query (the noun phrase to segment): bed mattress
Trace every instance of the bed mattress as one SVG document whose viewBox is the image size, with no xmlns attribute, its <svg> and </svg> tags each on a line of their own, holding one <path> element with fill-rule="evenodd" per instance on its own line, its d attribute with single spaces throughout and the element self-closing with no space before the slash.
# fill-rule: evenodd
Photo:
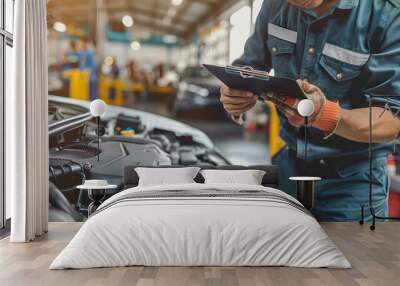
<svg viewBox="0 0 400 286">
<path fill-rule="evenodd" d="M 73 239 L 51 264 L 50 269 L 112 267 L 140 265 L 147 266 L 271 266 L 350 268 L 350 264 L 343 254 L 330 239 L 315 219 L 297 200 L 278 190 L 261 186 L 230 184 L 193 184 L 134 187 L 124 191 L 105 201 L 93 215 L 87 220 Z"/>
</svg>

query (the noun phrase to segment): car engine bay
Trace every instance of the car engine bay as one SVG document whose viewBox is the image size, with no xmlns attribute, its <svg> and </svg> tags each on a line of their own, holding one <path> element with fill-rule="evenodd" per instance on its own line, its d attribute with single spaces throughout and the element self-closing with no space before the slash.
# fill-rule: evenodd
<svg viewBox="0 0 400 286">
<path fill-rule="evenodd" d="M 50 191 L 50 210 L 50 221 L 84 220 L 87 215 L 87 207 L 89 203 L 87 192 L 77 190 L 75 187 L 83 183 L 85 179 L 102 179 L 118 186 L 117 190 L 107 191 L 107 198 L 124 189 L 123 182 L 123 174 L 125 166 L 129 165 L 146 166 L 166 166 L 179 165 L 183 166 L 196 165 L 207 165 L 216 166 L 230 164 L 215 148 L 195 139 L 190 131 L 182 133 L 164 128 L 169 122 L 165 122 L 158 127 L 157 120 L 170 120 L 169 118 L 156 117 L 156 123 L 146 124 L 136 110 L 128 110 L 111 106 L 112 115 L 101 120 L 99 129 L 88 108 L 82 105 L 78 105 L 57 100 L 49 100 L 49 169 Z M 97 146 L 97 131 L 100 135 L 99 148 Z M 70 214 L 65 217 L 59 212 L 66 212 Z"/>
</svg>

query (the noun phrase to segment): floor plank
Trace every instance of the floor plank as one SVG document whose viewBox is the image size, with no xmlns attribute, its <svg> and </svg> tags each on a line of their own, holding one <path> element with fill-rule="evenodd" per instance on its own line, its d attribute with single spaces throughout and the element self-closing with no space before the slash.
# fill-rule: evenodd
<svg viewBox="0 0 400 286">
<path fill-rule="evenodd" d="M 301 285 L 310 286 L 325 285 L 384 286 L 399 285 L 398 276 L 400 272 L 400 223 L 391 222 L 379 223 L 375 232 L 371 232 L 367 225 L 361 226 L 356 223 L 323 223 L 322 225 L 331 238 L 345 254 L 352 264 L 353 268 L 348 270 L 334 269 L 312 269 L 273 267 L 134 267 L 99 269 L 50 271 L 48 268 L 51 262 L 80 228 L 81 224 L 77 223 L 50 223 L 49 233 L 33 242 L 28 244 L 10 244 L 7 238 L 0 241 L 0 286 L 15 286 L 22 285 L 37 286 L 54 285 L 61 286 L 82 285 L 86 286 L 97 285 L 174 286 L 188 285 L 199 286 L 218 286 L 222 285 L 231 286 Z"/>
</svg>

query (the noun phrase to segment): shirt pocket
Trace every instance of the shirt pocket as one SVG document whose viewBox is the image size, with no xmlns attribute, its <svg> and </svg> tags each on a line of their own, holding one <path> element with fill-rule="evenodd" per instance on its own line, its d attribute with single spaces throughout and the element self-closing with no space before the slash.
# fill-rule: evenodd
<svg viewBox="0 0 400 286">
<path fill-rule="evenodd" d="M 329 99 L 335 99 L 339 100 L 349 94 L 351 90 L 353 81 L 355 79 L 359 76 L 364 66 L 367 62 L 369 58 L 369 54 L 361 54 L 336 46 L 330 44 L 326 44 L 323 50 L 319 63 L 322 70 L 321 76 L 318 81 L 318 84 L 328 96 Z"/>
<path fill-rule="evenodd" d="M 370 176 L 369 171 L 369 165 L 367 161 L 364 162 L 356 163 L 346 167 L 339 168 L 335 168 L 339 178 L 345 181 L 351 182 L 350 181 L 354 182 L 354 189 L 356 189 L 363 185 L 368 185 Z M 388 188 L 389 184 L 388 179 L 388 173 L 386 163 L 386 157 L 378 158 L 373 161 L 372 178 L 372 182 L 375 190 L 373 195 L 378 195 L 382 197 L 382 198 L 386 198 L 388 194 Z"/>
<path fill-rule="evenodd" d="M 288 29 L 269 23 L 268 25 L 268 29 L 267 46 L 271 56 L 272 67 L 274 70 L 276 76 L 296 77 L 296 71 L 293 63 L 294 61 L 294 54 L 296 46 L 297 36 L 297 32 Z"/>
</svg>

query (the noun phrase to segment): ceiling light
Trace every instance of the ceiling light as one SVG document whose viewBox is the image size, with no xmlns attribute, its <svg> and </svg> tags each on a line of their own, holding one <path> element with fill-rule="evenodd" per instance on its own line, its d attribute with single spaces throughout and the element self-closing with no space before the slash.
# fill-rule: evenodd
<svg viewBox="0 0 400 286">
<path fill-rule="evenodd" d="M 134 25 L 134 21 L 132 17 L 130 15 L 126 15 L 122 17 L 122 22 L 125 27 L 129 27 L 128 28 L 133 26 Z"/>
<path fill-rule="evenodd" d="M 65 24 L 61 22 L 55 22 L 53 25 L 53 29 L 58 32 L 62 33 L 66 32 L 67 28 Z"/>
<path fill-rule="evenodd" d="M 109 56 L 107 56 L 106 58 L 105 56 L 104 62 L 105 64 L 111 66 L 114 62 L 114 61 L 113 57 Z"/>
<path fill-rule="evenodd" d="M 130 46 L 132 50 L 137 51 L 141 48 L 141 44 L 137 41 L 133 41 L 130 45 Z"/>
<path fill-rule="evenodd" d="M 171 0 L 171 4 L 175 6 L 180 6 L 182 4 L 183 0 Z"/>
</svg>

